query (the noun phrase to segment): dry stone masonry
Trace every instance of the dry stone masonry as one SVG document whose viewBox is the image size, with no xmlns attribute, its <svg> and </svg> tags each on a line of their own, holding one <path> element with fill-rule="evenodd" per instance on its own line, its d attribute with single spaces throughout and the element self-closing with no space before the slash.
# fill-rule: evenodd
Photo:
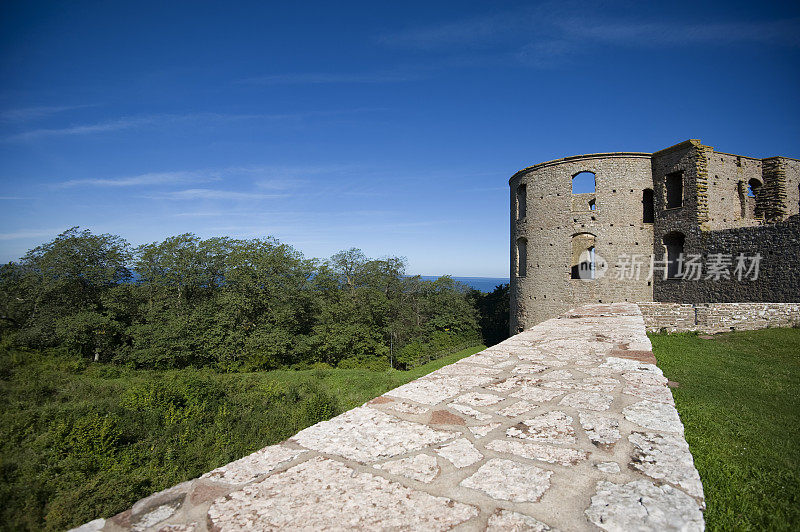
<svg viewBox="0 0 800 532">
<path fill-rule="evenodd" d="M 78 528 L 82 531 L 329 530 L 359 529 L 376 530 L 703 530 L 704 493 L 664 376 L 655 363 L 641 314 L 636 304 L 588 305 L 540 324 L 497 345 L 391 391 L 337 417 L 305 429 L 293 437 L 136 503 L 131 509 L 105 520 L 99 519 Z"/>
</svg>

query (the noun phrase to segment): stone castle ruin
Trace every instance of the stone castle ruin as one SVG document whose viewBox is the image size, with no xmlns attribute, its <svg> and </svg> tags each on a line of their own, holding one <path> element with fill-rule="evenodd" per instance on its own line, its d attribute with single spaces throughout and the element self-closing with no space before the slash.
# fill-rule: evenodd
<svg viewBox="0 0 800 532">
<path fill-rule="evenodd" d="M 800 261 L 800 160 L 784 157 L 757 158 L 721 153 L 693 138 L 655 153 L 601 153 L 567 157 L 530 166 L 514 174 L 509 181 L 511 196 L 511 334 L 516 333 L 582 304 L 625 302 L 660 302 L 689 305 L 688 313 L 697 315 L 696 305 L 750 302 L 786 303 L 800 300 L 800 281 L 797 274 Z M 591 192 L 575 188 L 575 183 L 588 177 Z M 796 305 L 780 307 L 778 313 L 797 315 Z"/>
</svg>

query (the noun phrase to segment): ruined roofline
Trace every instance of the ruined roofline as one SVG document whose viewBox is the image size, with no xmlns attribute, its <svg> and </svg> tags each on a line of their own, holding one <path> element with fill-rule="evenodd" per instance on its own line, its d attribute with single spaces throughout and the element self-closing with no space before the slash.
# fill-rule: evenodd
<svg viewBox="0 0 800 532">
<path fill-rule="evenodd" d="M 693 146 L 698 147 L 703 145 L 701 139 L 689 139 L 674 145 L 655 152 L 651 155 L 655 156 L 663 154 L 671 151 L 689 148 Z M 712 149 L 716 155 L 724 155 L 761 162 L 762 161 L 777 159 L 785 159 L 797 161 L 800 161 L 799 159 L 783 156 L 774 156 L 762 158 L 742 155 L 718 151 L 712 146 L 704 146 Z"/>
<path fill-rule="evenodd" d="M 645 152 L 608 152 L 606 153 L 595 153 L 570 156 L 535 164 L 518 171 L 509 179 L 509 183 L 518 176 L 527 172 L 550 166 L 587 159 L 614 158 L 650 158 L 653 154 Z"/>
</svg>

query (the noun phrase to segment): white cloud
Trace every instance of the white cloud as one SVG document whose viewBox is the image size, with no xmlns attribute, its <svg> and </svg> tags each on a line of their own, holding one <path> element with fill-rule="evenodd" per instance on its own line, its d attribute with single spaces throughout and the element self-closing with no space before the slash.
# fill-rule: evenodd
<svg viewBox="0 0 800 532">
<path fill-rule="evenodd" d="M 148 185 L 156 185 L 195 182 L 212 181 L 219 180 L 219 173 L 211 171 L 178 171 L 174 172 L 147 173 L 138 175 L 116 178 L 96 178 L 74 179 L 68 180 L 57 184 L 56 187 L 63 188 L 81 186 L 108 187 L 124 187 Z"/>
<path fill-rule="evenodd" d="M 42 106 L 9 109 L 0 112 L 0 122 L 23 122 L 45 118 L 52 115 L 72 110 L 90 107 L 94 107 L 98 104 L 85 104 L 81 105 Z"/>
<path fill-rule="evenodd" d="M 46 236 L 50 236 L 54 237 L 62 232 L 63 228 L 57 229 L 26 229 L 4 233 L 0 233 L 0 241 L 31 238 L 36 238 Z"/>
<path fill-rule="evenodd" d="M 196 188 L 145 196 L 154 199 L 179 200 L 250 200 L 271 199 L 285 197 L 288 195 L 282 194 L 269 194 L 233 191 L 213 189 Z"/>
</svg>

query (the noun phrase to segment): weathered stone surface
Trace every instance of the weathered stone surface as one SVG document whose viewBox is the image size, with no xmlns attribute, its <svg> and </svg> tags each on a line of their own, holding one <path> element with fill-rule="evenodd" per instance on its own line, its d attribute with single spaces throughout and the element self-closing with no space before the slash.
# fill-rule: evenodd
<svg viewBox="0 0 800 532">
<path fill-rule="evenodd" d="M 568 370 L 563 369 L 561 370 L 557 370 L 546 373 L 542 375 L 542 379 L 555 380 L 567 380 L 573 378 L 573 373 Z"/>
<path fill-rule="evenodd" d="M 396 475 L 400 475 L 409 478 L 425 483 L 430 483 L 439 473 L 440 469 L 435 458 L 426 454 L 418 454 L 413 456 L 374 465 L 374 468 L 380 469 Z"/>
<path fill-rule="evenodd" d="M 631 460 L 630 466 L 657 480 L 668 482 L 681 488 L 689 494 L 702 499 L 703 495 L 703 488 L 686 441 L 681 437 L 670 434 L 647 433 L 635 432 L 627 437 L 635 447 Z"/>
<path fill-rule="evenodd" d="M 521 415 L 539 406 L 523 400 L 520 400 L 507 407 L 497 411 L 497 413 L 503 416 L 510 417 L 516 417 Z"/>
<path fill-rule="evenodd" d="M 557 447 L 532 443 L 526 443 L 517 441 L 499 440 L 494 440 L 486 444 L 486 449 L 515 455 L 530 459 L 534 459 L 566 466 L 573 465 L 587 458 L 588 454 L 586 451 L 568 448 Z"/>
<path fill-rule="evenodd" d="M 484 425 L 472 426 L 468 427 L 472 434 L 479 438 L 486 436 L 490 432 L 502 424 L 498 422 L 495 422 Z"/>
<path fill-rule="evenodd" d="M 435 405 L 460 393 L 469 388 L 488 384 L 494 380 L 492 376 L 472 375 L 454 375 L 452 376 L 428 376 L 416 380 L 394 389 L 385 394 L 394 397 L 408 399 L 424 404 Z"/>
<path fill-rule="evenodd" d="M 591 498 L 591 504 L 585 513 L 590 522 L 604 530 L 621 532 L 658 530 L 693 531 L 703 531 L 704 523 L 699 504 L 688 495 L 668 485 L 657 486 L 651 482 L 640 480 L 621 485 L 605 481 L 598 482 L 596 494 Z"/>
<path fill-rule="evenodd" d="M 572 444 L 576 442 L 575 431 L 572 425 L 573 418 L 565 413 L 560 411 L 551 411 L 527 420 L 507 429 L 506 434 L 510 437 L 525 439 L 543 443 L 566 444 Z"/>
<path fill-rule="evenodd" d="M 440 369 L 435 372 L 435 375 L 495 375 L 502 372 L 502 368 L 481 366 L 465 362 L 456 362 Z"/>
<path fill-rule="evenodd" d="M 461 438 L 435 448 L 434 451 L 439 455 L 453 463 L 454 467 L 461 468 L 467 467 L 482 460 L 483 456 L 467 438 Z"/>
<path fill-rule="evenodd" d="M 404 401 L 397 401 L 391 403 L 387 405 L 387 408 L 403 413 L 415 415 L 420 415 L 426 413 L 428 410 L 428 408 L 423 407 Z"/>
<path fill-rule="evenodd" d="M 612 392 L 620 384 L 618 380 L 608 377 L 590 377 L 582 380 L 560 380 L 544 382 L 542 386 L 546 388 L 552 388 L 578 390 Z"/>
<path fill-rule="evenodd" d="M 435 430 L 422 424 L 401 420 L 372 408 L 358 407 L 332 419 L 312 426 L 298 433 L 291 440 L 309 449 L 340 456 L 362 462 L 368 462 L 383 458 L 387 458 L 422 448 L 428 445 L 442 442 L 452 437 L 452 433 Z"/>
<path fill-rule="evenodd" d="M 608 409 L 613 401 L 612 395 L 590 392 L 584 392 L 574 392 L 567 395 L 559 402 L 560 405 L 572 407 L 578 409 L 583 409 L 599 411 L 603 411 Z"/>
<path fill-rule="evenodd" d="M 359 473 L 342 464 L 326 458 L 317 457 L 244 488 L 213 504 L 208 512 L 208 523 L 218 531 L 280 529 L 308 530 L 355 529 L 409 529 L 446 530 L 477 515 L 477 508 L 442 497 L 436 497 L 369 473 Z"/>
<path fill-rule="evenodd" d="M 460 413 L 473 418 L 479 421 L 485 421 L 491 419 L 492 415 L 477 410 L 469 406 L 457 403 L 452 403 L 448 405 L 448 407 Z"/>
<path fill-rule="evenodd" d="M 489 406 L 497 403 L 503 400 L 503 397 L 492 394 L 473 392 L 459 396 L 455 400 L 455 402 L 474 406 Z"/>
<path fill-rule="evenodd" d="M 677 412 L 673 405 L 662 403 L 644 400 L 624 408 L 622 413 L 626 419 L 647 429 L 680 433 L 683 434 L 683 426 Z"/>
<path fill-rule="evenodd" d="M 540 382 L 540 379 L 528 376 L 519 375 L 506 378 L 496 383 L 486 386 L 487 389 L 498 392 L 504 393 L 521 386 L 533 386 Z"/>
<path fill-rule="evenodd" d="M 621 437 L 619 430 L 619 422 L 616 418 L 587 412 L 579 412 L 579 418 L 580 424 L 594 445 L 607 449 L 613 446 Z"/>
<path fill-rule="evenodd" d="M 537 502 L 550 486 L 550 478 L 553 473 L 535 466 L 516 462 L 509 460 L 495 458 L 488 461 L 483 465 L 471 476 L 463 480 L 459 485 L 481 491 L 495 499 L 516 502 Z"/>
<path fill-rule="evenodd" d="M 600 462 L 595 465 L 596 468 L 602 472 L 611 474 L 620 473 L 621 470 L 619 464 L 615 462 Z"/>
<path fill-rule="evenodd" d="M 529 401 L 536 402 L 547 402 L 564 394 L 563 391 L 548 389 L 537 387 L 525 387 L 511 394 L 512 397 L 519 398 Z"/>
<path fill-rule="evenodd" d="M 514 367 L 511 371 L 512 375 L 524 375 L 535 374 L 540 373 L 550 368 L 551 366 L 543 364 L 521 364 Z"/>
<path fill-rule="evenodd" d="M 466 421 L 461 417 L 446 410 L 436 410 L 431 413 L 432 414 L 428 423 L 431 425 L 466 425 Z"/>
<path fill-rule="evenodd" d="M 666 403 L 672 405 L 674 404 L 673 397 L 669 388 L 665 385 L 651 385 L 634 382 L 628 382 L 623 391 L 626 394 L 634 396 L 652 401 Z"/>
<path fill-rule="evenodd" d="M 490 516 L 487 525 L 486 532 L 546 532 L 552 530 L 549 526 L 527 515 L 502 509 L 498 509 L 495 513 Z"/>
<path fill-rule="evenodd" d="M 194 532 L 198 527 L 197 523 L 189 523 L 187 524 L 169 524 L 158 528 L 157 532 Z"/>
<path fill-rule="evenodd" d="M 283 464 L 295 459 L 305 451 L 301 449 L 295 449 L 280 445 L 275 445 L 266 447 L 247 456 L 206 473 L 201 478 L 210 479 L 231 484 L 244 484 L 271 472 Z"/>
</svg>

